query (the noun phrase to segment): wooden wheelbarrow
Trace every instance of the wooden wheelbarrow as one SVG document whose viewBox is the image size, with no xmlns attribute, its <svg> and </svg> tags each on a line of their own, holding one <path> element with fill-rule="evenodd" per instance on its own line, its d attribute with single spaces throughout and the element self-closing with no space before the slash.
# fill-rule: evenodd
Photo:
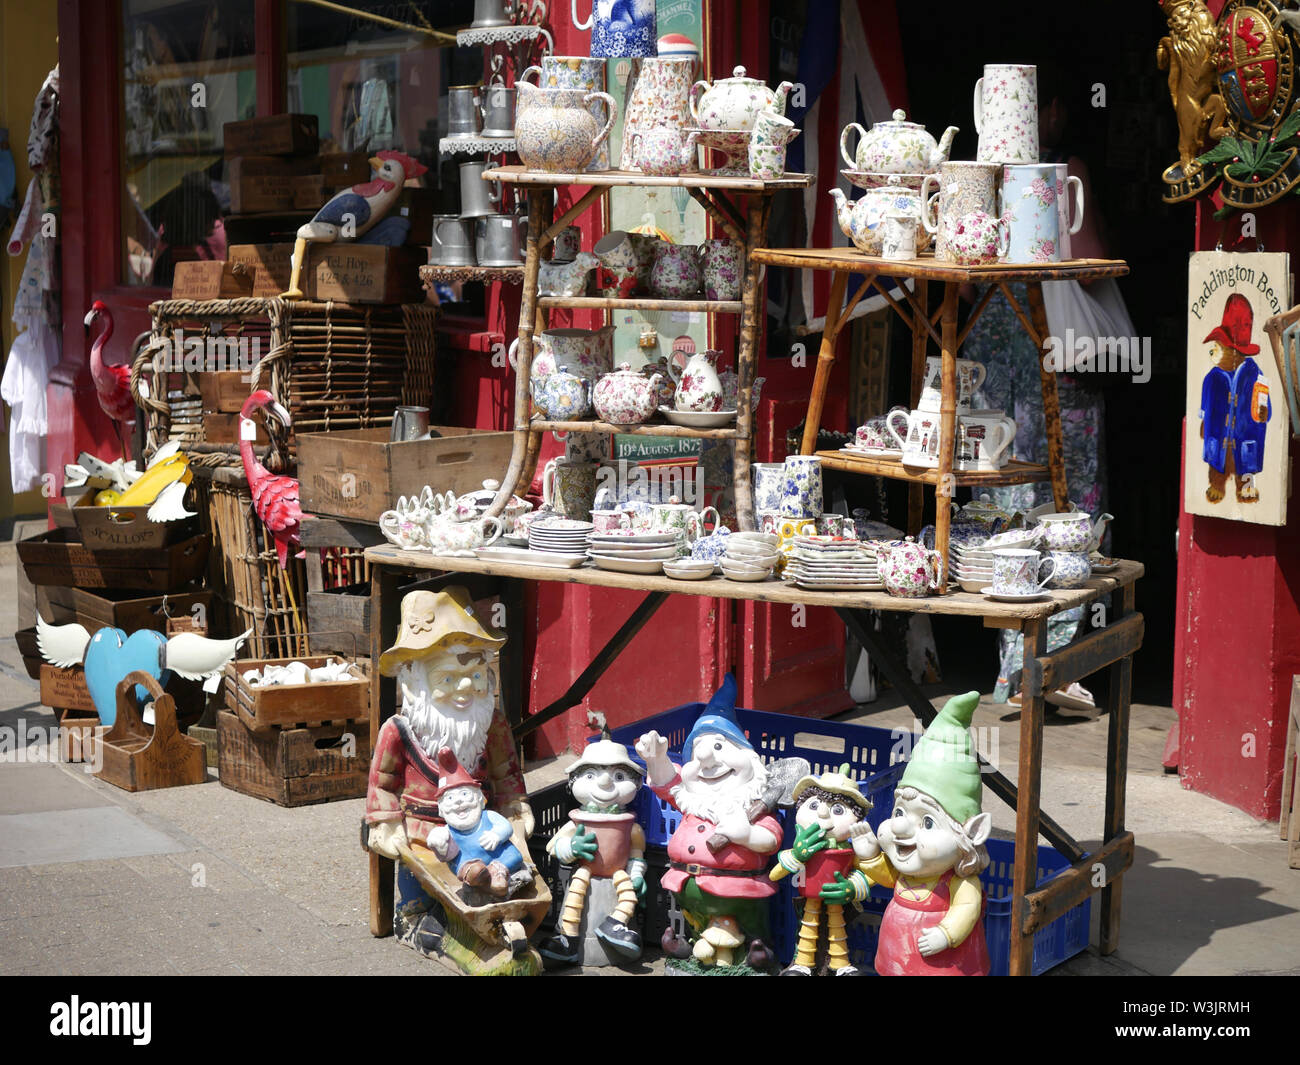
<svg viewBox="0 0 1300 1065">
<path fill-rule="evenodd" d="M 401 860 L 417 879 L 423 889 L 443 905 L 447 920 L 441 951 L 444 956 L 469 975 L 534 975 L 541 971 L 541 957 L 528 943 L 550 909 L 552 901 L 551 893 L 532 862 L 518 825 L 513 825 L 513 841 L 523 856 L 534 880 L 509 899 L 498 901 L 460 882 L 450 868 L 421 843 L 398 844 Z"/>
</svg>

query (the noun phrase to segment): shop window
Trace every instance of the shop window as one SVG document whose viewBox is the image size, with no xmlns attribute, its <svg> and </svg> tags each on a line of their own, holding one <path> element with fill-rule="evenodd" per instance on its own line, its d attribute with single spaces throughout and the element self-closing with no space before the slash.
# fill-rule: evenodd
<svg viewBox="0 0 1300 1065">
<path fill-rule="evenodd" d="M 186 259 L 224 259 L 226 243 L 222 220 L 229 212 L 229 191 L 223 180 L 223 124 L 254 115 L 256 99 L 254 60 L 254 0 L 179 0 L 122 0 L 123 188 L 123 276 L 128 284 L 170 286 L 175 263 Z"/>
</svg>

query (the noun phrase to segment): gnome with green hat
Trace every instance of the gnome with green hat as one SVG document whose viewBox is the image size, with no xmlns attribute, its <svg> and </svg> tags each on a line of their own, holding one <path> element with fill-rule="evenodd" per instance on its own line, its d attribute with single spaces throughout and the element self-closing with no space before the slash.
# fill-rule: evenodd
<svg viewBox="0 0 1300 1065">
<path fill-rule="evenodd" d="M 984 845 L 991 827 L 991 816 L 981 811 L 982 778 L 968 729 L 980 697 L 978 691 L 950 698 L 916 746 L 896 790 L 892 815 L 878 830 L 879 843 L 895 874 L 894 896 L 886 910 L 880 928 L 874 968 L 881 975 L 987 975 L 991 967 L 983 927 L 984 895 L 979 877 L 990 861 Z"/>
</svg>

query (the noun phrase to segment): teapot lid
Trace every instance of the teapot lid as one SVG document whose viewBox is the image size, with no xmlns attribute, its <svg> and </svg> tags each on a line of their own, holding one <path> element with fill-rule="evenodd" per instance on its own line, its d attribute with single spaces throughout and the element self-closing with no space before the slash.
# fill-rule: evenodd
<svg viewBox="0 0 1300 1065">
<path fill-rule="evenodd" d="M 733 70 L 733 74 L 731 78 L 719 79 L 718 84 L 736 82 L 755 83 L 759 83 L 758 79 L 752 78 L 747 76 L 746 68 L 742 65 L 737 65 Z"/>
<path fill-rule="evenodd" d="M 917 129 L 925 129 L 920 123 L 906 121 L 906 114 L 905 110 L 900 108 L 893 111 L 891 120 L 873 123 L 873 128 L 884 127 L 899 127 Z"/>
</svg>

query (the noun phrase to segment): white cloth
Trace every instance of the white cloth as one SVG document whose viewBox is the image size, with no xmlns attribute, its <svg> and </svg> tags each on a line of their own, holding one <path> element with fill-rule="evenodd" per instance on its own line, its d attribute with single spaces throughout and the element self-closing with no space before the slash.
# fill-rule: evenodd
<svg viewBox="0 0 1300 1065">
<path fill-rule="evenodd" d="M 1115 278 L 1105 278 L 1092 282 L 1086 289 L 1077 281 L 1044 282 L 1042 286 L 1045 308 L 1050 335 L 1064 340 L 1071 329 L 1075 338 L 1108 339 L 1136 339 L 1136 332 Z M 1065 372 L 1074 372 L 1074 352 L 1069 346 L 1063 348 Z"/>
<path fill-rule="evenodd" d="M 40 486 L 45 467 L 45 440 L 48 430 L 46 402 L 46 386 L 50 372 L 59 360 L 60 348 L 58 335 L 42 320 L 37 320 L 16 338 L 11 348 L 0 383 L 0 396 L 9 406 L 9 443 L 12 489 L 17 494 Z"/>
</svg>

